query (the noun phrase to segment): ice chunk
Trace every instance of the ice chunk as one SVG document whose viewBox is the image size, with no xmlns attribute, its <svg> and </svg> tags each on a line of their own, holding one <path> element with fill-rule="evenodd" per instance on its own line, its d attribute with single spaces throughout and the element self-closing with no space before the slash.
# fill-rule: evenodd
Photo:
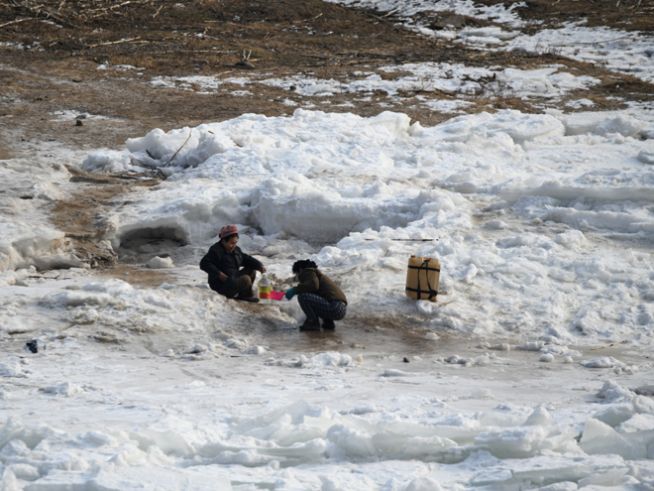
<svg viewBox="0 0 654 491">
<path fill-rule="evenodd" d="M 622 468 L 608 469 L 599 469 L 579 481 L 580 489 L 592 489 L 596 487 L 612 489 L 614 486 L 623 489 L 629 484 L 635 484 L 627 474 L 627 469 L 620 467 Z"/>
<path fill-rule="evenodd" d="M 92 152 L 86 157 L 82 163 L 82 169 L 89 172 L 99 172 L 116 173 L 125 172 L 134 168 L 130 164 L 130 157 L 128 152 L 105 149 L 106 150 L 97 150 Z"/>
<path fill-rule="evenodd" d="M 132 434 L 132 438 L 139 442 L 139 446 L 143 449 L 147 449 L 151 447 L 155 447 L 167 454 L 178 456 L 188 456 L 193 455 L 194 451 L 181 428 L 170 429 L 166 428 L 158 429 L 153 428 Z"/>
<path fill-rule="evenodd" d="M 387 369 L 382 372 L 380 376 L 385 377 L 402 377 L 409 376 L 412 374 L 410 373 L 402 370 L 396 369 Z"/>
<path fill-rule="evenodd" d="M 565 481 L 566 482 L 561 482 L 541 487 L 538 487 L 539 491 L 574 491 L 578 490 L 578 486 L 575 482 Z"/>
<path fill-rule="evenodd" d="M 642 432 L 641 436 L 645 437 L 644 433 L 649 433 L 654 435 L 654 415 L 648 414 L 634 414 L 631 418 L 623 422 L 619 427 L 619 431 L 623 433 L 633 433 Z M 654 436 L 649 437 L 652 438 L 654 442 Z"/>
<path fill-rule="evenodd" d="M 633 404 L 629 403 L 627 404 L 614 404 L 601 411 L 597 412 L 593 417 L 598 420 L 612 427 L 616 427 L 621 423 L 630 419 L 634 414 L 634 409 Z"/>
<path fill-rule="evenodd" d="M 634 389 L 634 392 L 639 395 L 650 396 L 654 396 L 654 385 L 643 385 Z"/>
<path fill-rule="evenodd" d="M 25 463 L 15 463 L 8 466 L 7 469 L 14 474 L 16 478 L 26 481 L 33 481 L 37 479 L 41 476 L 38 468 L 32 465 Z M 2 489 L 12 489 L 11 487 Z M 15 489 L 17 490 L 20 488 L 16 487 Z"/>
<path fill-rule="evenodd" d="M 654 165 L 654 151 L 649 151 L 643 150 L 638 154 L 637 158 L 641 163 L 647 164 Z"/>
<path fill-rule="evenodd" d="M 337 352 L 325 352 L 313 356 L 310 360 L 311 365 L 315 366 L 336 367 L 344 367 L 349 366 L 353 364 L 353 360 L 350 355 Z"/>
<path fill-rule="evenodd" d="M 47 394 L 56 395 L 62 395 L 68 397 L 84 392 L 84 389 L 78 385 L 68 382 L 64 382 L 59 384 L 51 386 L 44 387 L 40 389 L 40 391 Z"/>
<path fill-rule="evenodd" d="M 533 410 L 533 411 L 527 419 L 524 425 L 531 426 L 548 426 L 551 424 L 552 420 L 551 416 L 549 412 L 544 406 L 539 406 Z"/>
<path fill-rule="evenodd" d="M 586 423 L 580 442 L 580 446 L 587 454 L 617 454 L 627 459 L 631 459 L 644 458 L 647 452 L 643 447 L 636 442 L 629 440 L 609 426 L 591 417 Z"/>
<path fill-rule="evenodd" d="M 612 133 L 619 134 L 623 136 L 637 136 L 646 126 L 644 122 L 633 117 L 624 114 L 606 113 L 593 113 L 586 112 L 582 113 L 574 113 L 562 117 L 566 130 L 566 135 L 579 135 L 587 133 L 605 136 Z"/>
<path fill-rule="evenodd" d="M 437 481 L 428 477 L 419 477 L 410 481 L 408 485 L 402 491 L 440 491 L 442 488 Z"/>
<path fill-rule="evenodd" d="M 369 458 L 375 455 L 375 449 L 370 437 L 370 435 L 360 430 L 342 425 L 334 425 L 329 430 L 326 436 L 330 443 L 328 450 L 329 457 L 344 458 Z"/>
<path fill-rule="evenodd" d="M 156 256 L 149 260 L 146 264 L 148 268 L 157 269 L 163 269 L 175 267 L 172 258 L 168 257 L 164 257 Z"/>
<path fill-rule="evenodd" d="M 597 395 L 598 398 L 603 399 L 607 401 L 612 402 L 623 400 L 629 400 L 633 398 L 634 394 L 629 390 L 612 381 L 606 381 L 600 390 Z"/>
<path fill-rule="evenodd" d="M 579 363 L 586 368 L 605 368 L 624 367 L 625 365 L 624 363 L 610 356 L 603 357 L 598 357 L 587 360 L 584 360 Z"/>
<path fill-rule="evenodd" d="M 26 372 L 21 365 L 18 359 L 11 359 L 4 362 L 0 362 L 0 377 L 6 377 L 23 378 L 28 376 Z"/>
<path fill-rule="evenodd" d="M 475 443 L 495 456 L 499 458 L 523 458 L 535 455 L 539 452 L 548 436 L 548 431 L 544 428 L 540 426 L 532 426 L 528 427 L 519 427 L 502 430 L 484 432 L 478 435 L 475 439 Z"/>
</svg>

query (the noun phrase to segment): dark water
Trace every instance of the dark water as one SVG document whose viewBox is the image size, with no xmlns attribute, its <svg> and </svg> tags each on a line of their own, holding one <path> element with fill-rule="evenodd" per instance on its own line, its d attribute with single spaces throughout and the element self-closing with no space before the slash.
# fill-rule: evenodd
<svg viewBox="0 0 654 491">
<path fill-rule="evenodd" d="M 266 310 L 270 306 L 260 305 L 250 305 L 243 308 L 255 318 L 248 337 L 252 344 L 263 345 L 276 352 L 313 352 L 336 351 L 347 353 L 358 353 L 365 352 L 377 354 L 412 355 L 440 352 L 454 345 L 468 344 L 474 347 L 475 341 L 454 337 L 449 333 L 433 331 L 422 326 L 413 318 L 388 318 L 364 319 L 349 315 L 341 321 L 336 321 L 336 330 L 330 331 L 300 332 L 297 324 L 288 325 L 269 320 L 266 315 Z"/>
</svg>

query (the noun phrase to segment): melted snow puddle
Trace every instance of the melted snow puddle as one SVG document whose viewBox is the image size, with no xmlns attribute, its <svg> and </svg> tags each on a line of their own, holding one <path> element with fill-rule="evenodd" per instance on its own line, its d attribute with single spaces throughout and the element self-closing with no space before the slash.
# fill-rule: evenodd
<svg viewBox="0 0 654 491">
<path fill-rule="evenodd" d="M 401 327 L 383 327 L 375 325 L 368 325 L 358 320 L 346 320 L 338 322 L 335 331 L 299 332 L 295 325 L 285 329 L 280 329 L 276 327 L 266 327 L 261 334 L 260 341 L 268 345 L 271 350 L 278 352 L 314 352 L 335 350 L 344 352 L 363 351 L 374 353 L 413 354 L 432 353 L 443 348 L 442 343 L 438 341 L 438 337 L 434 335 L 431 339 L 422 332 Z"/>
<path fill-rule="evenodd" d="M 264 355 L 283 360 L 313 359 L 330 353 L 338 355 L 336 360 L 321 360 L 329 365 L 347 365 L 362 358 L 395 360 L 399 363 L 412 363 L 412 369 L 430 369 L 417 361 L 426 360 L 444 366 L 467 368 L 477 367 L 486 370 L 495 366 L 502 373 L 507 366 L 520 366 L 520 373 L 526 370 L 534 373 L 562 369 L 590 369 L 607 370 L 617 374 L 634 372 L 653 365 L 651 357 L 637 346 L 626 342 L 607 342 L 600 344 L 569 346 L 561 340 L 532 340 L 513 338 L 484 338 L 453 332 L 438 332 L 416 323 L 416 319 L 408 318 L 363 320 L 353 316 L 337 322 L 335 331 L 299 332 L 296 323 L 287 323 L 265 313 L 274 306 L 239 304 L 243 309 L 244 318 L 249 318 L 248 313 L 258 316 L 256 322 L 248 321 L 247 344 L 238 356 Z"/>
</svg>

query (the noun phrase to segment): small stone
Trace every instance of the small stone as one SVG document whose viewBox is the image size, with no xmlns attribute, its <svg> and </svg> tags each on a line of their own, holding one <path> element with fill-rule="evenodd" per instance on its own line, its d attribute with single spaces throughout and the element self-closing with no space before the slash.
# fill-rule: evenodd
<svg viewBox="0 0 654 491">
<path fill-rule="evenodd" d="M 253 69 L 256 67 L 250 61 L 246 60 L 242 60 L 238 62 L 233 66 L 240 68 L 249 69 Z"/>
</svg>

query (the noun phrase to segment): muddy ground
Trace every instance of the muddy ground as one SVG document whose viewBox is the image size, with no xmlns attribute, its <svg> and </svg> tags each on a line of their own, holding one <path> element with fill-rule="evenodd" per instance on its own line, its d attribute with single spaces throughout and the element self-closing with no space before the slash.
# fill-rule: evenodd
<svg viewBox="0 0 654 491">
<path fill-rule="evenodd" d="M 573 92 L 556 104 L 584 97 L 593 101 L 597 110 L 623 107 L 624 100 L 653 101 L 654 87 L 629 75 L 614 73 L 603 68 L 559 57 L 554 53 L 496 52 L 471 49 L 442 40 L 425 38 L 399 26 L 395 14 L 348 8 L 316 0 L 245 1 L 195 0 L 179 2 L 156 0 L 109 1 L 105 0 L 0 0 L 0 159 L 7 159 L 21 152 L 20 141 L 55 140 L 76 148 L 121 147 L 126 138 L 142 135 L 153 128 L 169 129 L 228 119 L 250 112 L 272 115 L 291 114 L 296 107 L 312 107 L 327 111 L 346 111 L 366 116 L 389 110 L 404 112 L 427 127 L 453 116 L 428 109 L 417 98 L 456 99 L 459 95 L 420 91 L 393 98 L 382 92 L 365 99 L 353 93 L 309 98 L 280 88 L 248 84 L 249 95 L 238 95 L 239 85 L 227 85 L 217 94 L 181 87 L 157 87 L 150 82 L 156 77 L 207 75 L 218 77 L 284 77 L 298 74 L 349 81 L 360 71 L 373 71 L 376 67 L 407 62 L 445 62 L 479 66 L 530 68 L 557 63 L 573 74 L 590 74 L 603 82 L 580 93 Z M 97 181 L 73 172 L 80 185 L 80 194 L 53 206 L 53 221 L 70 236 L 86 262 L 99 268 L 116 263 L 110 252 L 98 250 L 97 239 L 103 235 L 96 216 L 130 186 L 153 184 L 126 180 L 119 176 Z M 650 32 L 654 31 L 654 2 L 650 0 L 556 0 L 529 0 L 518 10 L 525 19 L 541 22 L 540 27 L 553 27 L 587 17 L 589 24 Z M 525 111 L 540 111 L 552 101 L 501 97 L 496 94 L 472 94 L 467 112 L 513 108 Z M 430 14 L 431 27 L 479 25 L 480 21 L 448 12 Z M 64 110 L 68 116 L 53 118 L 55 112 Z M 86 114 L 99 115 L 108 119 L 85 118 Z M 513 2 L 481 1 L 486 4 Z"/>
</svg>

